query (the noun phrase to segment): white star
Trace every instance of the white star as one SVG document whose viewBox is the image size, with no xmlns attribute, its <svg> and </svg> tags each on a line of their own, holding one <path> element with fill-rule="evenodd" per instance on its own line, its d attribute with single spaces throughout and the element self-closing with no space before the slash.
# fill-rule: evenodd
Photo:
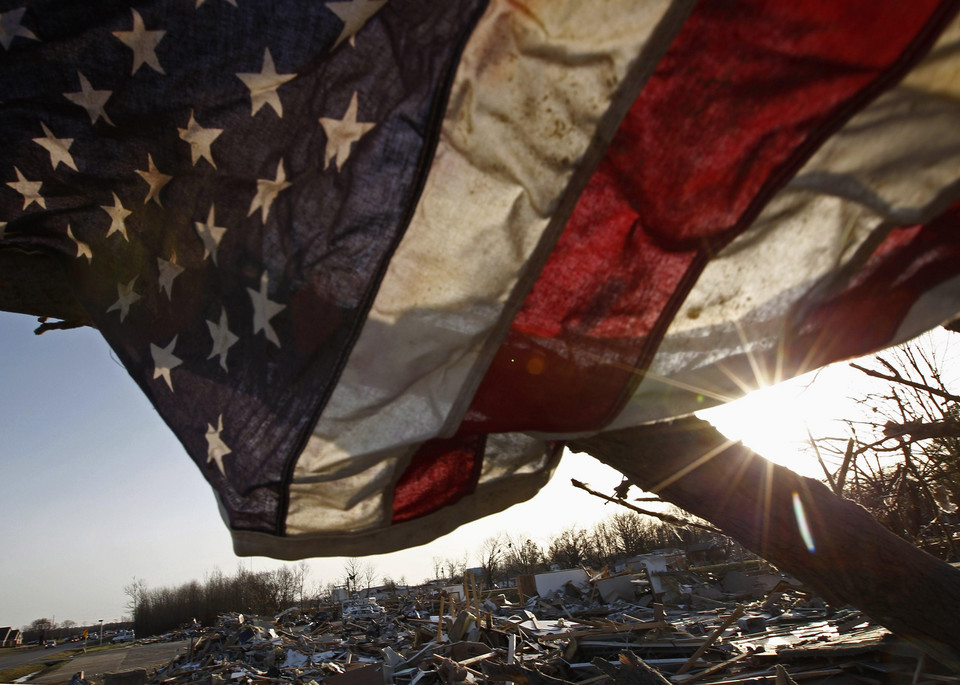
<svg viewBox="0 0 960 685">
<path fill-rule="evenodd" d="M 133 63 L 131 75 L 136 73 L 140 66 L 145 63 L 159 73 L 166 74 L 158 61 L 156 53 L 157 45 L 167 32 L 163 30 L 146 31 L 141 15 L 135 9 L 131 9 L 133 16 L 133 29 L 129 31 L 116 31 L 112 34 L 133 50 Z"/>
<path fill-rule="evenodd" d="M 182 363 L 182 360 L 175 356 L 173 352 L 178 336 L 175 336 L 166 347 L 162 348 L 152 343 L 150 345 L 150 349 L 155 365 L 153 379 L 163 378 L 171 391 L 173 391 L 171 375 L 171 371 Z"/>
<path fill-rule="evenodd" d="M 176 264 L 176 254 L 174 253 L 169 261 L 157 257 L 159 275 L 158 280 L 158 284 L 161 291 L 166 292 L 168 299 L 172 300 L 172 292 L 173 282 L 184 270 L 184 268 Z"/>
<path fill-rule="evenodd" d="M 222 414 L 219 414 L 216 429 L 212 424 L 208 424 L 208 429 L 205 436 L 208 444 L 208 459 L 206 463 L 215 462 L 222 475 L 226 476 L 222 458 L 233 451 L 223 442 L 220 434 L 223 430 L 223 423 Z"/>
<path fill-rule="evenodd" d="M 206 128 L 201 127 L 196 121 L 192 111 L 191 112 L 187 129 L 178 129 L 180 138 L 190 144 L 192 161 L 195 166 L 201 157 L 205 159 L 216 169 L 216 164 L 214 163 L 211 150 L 211 146 L 215 139 L 222 133 L 222 129 Z"/>
<path fill-rule="evenodd" d="M 30 30 L 25 27 L 21 26 L 22 17 L 25 12 L 25 8 L 19 8 L 4 13 L 0 13 L 0 44 L 2 44 L 5 50 L 9 49 L 15 37 L 22 37 L 34 40 L 39 40 Z"/>
<path fill-rule="evenodd" d="M 281 158 L 278 164 L 275 180 L 263 179 L 257 179 L 257 192 L 251 203 L 248 216 L 252 215 L 258 208 L 261 209 L 261 214 L 262 222 L 266 223 L 269 212 L 273 202 L 281 191 L 292 185 L 291 182 L 286 181 L 285 172 L 283 168 L 283 160 Z"/>
<path fill-rule="evenodd" d="M 97 120 L 101 117 L 109 124 L 113 127 L 113 123 L 103 109 L 112 92 L 108 90 L 94 90 L 89 82 L 83 74 L 78 71 L 77 73 L 80 81 L 81 89 L 79 92 L 71 93 L 64 93 L 65 97 L 75 104 L 84 108 L 87 112 L 91 120 L 91 124 L 95 124 Z"/>
<path fill-rule="evenodd" d="M 172 178 L 172 176 L 159 172 L 154 163 L 150 154 L 148 152 L 148 170 L 144 171 L 139 170 L 135 170 L 150 186 L 144 202 L 146 205 L 152 198 L 160 206 L 162 207 L 159 196 L 160 191 Z"/>
<path fill-rule="evenodd" d="M 127 235 L 125 223 L 125 218 L 133 212 L 124 208 L 115 192 L 113 194 L 114 206 L 101 206 L 102 209 L 107 212 L 111 219 L 111 224 L 105 237 L 108 237 L 114 233 L 119 231 L 125 240 L 129 240 Z"/>
<path fill-rule="evenodd" d="M 354 91 L 349 106 L 342 120 L 321 117 L 319 121 L 327 136 L 327 140 L 325 152 L 325 164 L 324 169 L 328 168 L 331 161 L 335 156 L 337 160 L 337 168 L 339 172 L 349 157 L 352 144 L 356 142 L 374 127 L 374 123 L 357 122 L 358 100 L 357 92 Z"/>
<path fill-rule="evenodd" d="M 73 142 L 73 138 L 57 138 L 43 122 L 40 122 L 46 137 L 33 138 L 33 141 L 46 149 L 49 153 L 52 166 L 54 171 L 60 163 L 75 171 L 78 170 L 73 158 L 69 151 L 69 149 Z"/>
<path fill-rule="evenodd" d="M 46 209 L 45 199 L 40 195 L 41 181 L 35 182 L 28 181 L 23 175 L 17 167 L 13 167 L 19 180 L 15 182 L 7 182 L 7 185 L 15 190 L 24 197 L 23 209 L 25 210 L 30 204 L 34 203 L 38 204 L 41 208 Z"/>
<path fill-rule="evenodd" d="M 67 236 L 76 243 L 77 249 L 76 258 L 85 257 L 88 261 L 88 263 L 92 261 L 92 251 L 89 245 L 78 240 L 74 235 L 71 228 L 68 223 L 67 230 Z"/>
<path fill-rule="evenodd" d="M 366 22 L 370 18 L 386 4 L 387 0 L 349 0 L 340 2 L 329 2 L 325 5 L 344 23 L 344 27 L 333 47 L 334 50 L 346 38 L 352 38 Z"/>
<path fill-rule="evenodd" d="M 217 251 L 220 243 L 227 229 L 224 227 L 219 227 L 215 225 L 215 207 L 212 203 L 206 222 L 195 222 L 196 231 L 204 245 L 204 253 L 203 258 L 212 257 L 214 264 L 217 264 Z"/>
<path fill-rule="evenodd" d="M 283 115 L 281 102 L 277 90 L 279 86 L 295 78 L 297 74 L 277 74 L 273 59 L 268 48 L 265 48 L 263 65 L 260 73 L 237 73 L 236 76 L 246 85 L 250 92 L 252 111 L 253 116 L 266 104 L 270 105 L 279 117 Z"/>
<path fill-rule="evenodd" d="M 140 299 L 140 295 L 134 292 L 134 287 L 137 277 L 134 277 L 127 285 L 117 283 L 118 296 L 118 300 L 106 310 L 109 311 L 120 310 L 120 319 L 122 323 L 129 311 L 131 305 Z"/>
<path fill-rule="evenodd" d="M 219 324 L 208 320 L 207 323 L 213 343 L 211 351 L 207 359 L 212 359 L 215 355 L 220 357 L 219 362 L 222 368 L 227 372 L 227 356 L 229 348 L 240 339 L 229 330 L 226 311 L 222 308 Z"/>
<path fill-rule="evenodd" d="M 287 307 L 268 299 L 268 276 L 265 271 L 261 277 L 260 288 L 259 292 L 247 287 L 254 308 L 253 327 L 253 334 L 263 330 L 267 339 L 279 347 L 281 346 L 278 338 L 270 323 L 270 319 Z"/>
</svg>

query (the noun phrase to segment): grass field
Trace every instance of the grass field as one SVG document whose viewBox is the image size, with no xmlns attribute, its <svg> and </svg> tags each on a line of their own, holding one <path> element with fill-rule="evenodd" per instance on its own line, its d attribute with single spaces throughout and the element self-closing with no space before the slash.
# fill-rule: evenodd
<svg viewBox="0 0 960 685">
<path fill-rule="evenodd" d="M 6 669 L 0 670 L 0 682 L 5 683 L 9 683 L 26 676 L 34 674 L 47 669 L 47 664 L 42 663 L 32 663 Z"/>
<path fill-rule="evenodd" d="M 127 645 L 121 644 L 105 644 L 101 646 L 88 646 L 85 651 L 83 647 L 63 651 L 51 656 L 50 660 L 31 663 L 0 670 L 0 683 L 10 683 L 25 676 L 37 674 L 41 672 L 58 668 L 73 657 L 108 650 L 122 648 Z"/>
</svg>

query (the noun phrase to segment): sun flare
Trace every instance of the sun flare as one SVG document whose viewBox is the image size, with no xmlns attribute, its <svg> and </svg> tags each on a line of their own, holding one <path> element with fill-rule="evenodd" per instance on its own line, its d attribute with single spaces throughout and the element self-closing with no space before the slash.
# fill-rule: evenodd
<svg viewBox="0 0 960 685">
<path fill-rule="evenodd" d="M 836 365 L 777 384 L 755 390 L 738 400 L 698 413 L 700 417 L 708 421 L 729 438 L 742 441 L 750 449 L 777 463 L 808 477 L 823 478 L 823 473 L 810 442 L 810 434 L 819 436 L 840 434 L 839 421 L 850 416 L 854 403 L 850 397 L 855 391 L 853 378 L 845 365 Z"/>
</svg>

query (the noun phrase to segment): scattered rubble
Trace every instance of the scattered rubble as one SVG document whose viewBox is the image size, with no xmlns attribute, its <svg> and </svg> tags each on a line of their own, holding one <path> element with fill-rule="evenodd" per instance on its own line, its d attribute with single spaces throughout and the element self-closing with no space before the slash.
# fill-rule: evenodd
<svg viewBox="0 0 960 685">
<path fill-rule="evenodd" d="M 913 648 L 853 610 L 830 608 L 792 579 L 773 573 L 726 572 L 722 578 L 661 560 L 644 559 L 622 573 L 591 574 L 580 569 L 520 578 L 512 602 L 502 590 L 481 593 L 470 582 L 451 592 L 421 588 L 419 594 L 398 595 L 379 604 L 373 599 L 345 601 L 344 606 L 289 610 L 271 619 L 237 614 L 222 615 L 217 625 L 203 630 L 186 651 L 148 678 L 153 684 L 292 683 L 307 685 L 469 685 L 474 683 L 544 685 L 609 683 L 617 685 L 777 683 L 960 683 Z"/>
</svg>

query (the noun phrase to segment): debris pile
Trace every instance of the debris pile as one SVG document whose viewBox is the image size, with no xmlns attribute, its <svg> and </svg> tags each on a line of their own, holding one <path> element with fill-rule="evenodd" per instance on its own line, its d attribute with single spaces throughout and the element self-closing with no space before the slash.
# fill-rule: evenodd
<svg viewBox="0 0 960 685">
<path fill-rule="evenodd" d="M 580 569 L 520 579 L 518 597 L 512 602 L 498 590 L 482 594 L 466 583 L 464 597 L 441 591 L 397 596 L 380 604 L 371 599 L 347 602 L 341 607 L 320 607 L 310 610 L 291 609 L 271 619 L 229 613 L 194 639 L 189 649 L 152 675 L 149 682 L 163 685 L 239 683 L 295 683 L 303 685 L 454 685 L 478 683 L 536 685 L 609 683 L 623 685 L 789 682 L 960 682 L 960 678 L 942 675 L 914 649 L 852 609 L 833 610 L 794 581 L 772 574 L 728 574 L 720 581 L 687 570 L 666 568 L 656 571 L 590 575 Z M 529 596 L 523 592 L 537 586 L 541 591 Z"/>
</svg>

